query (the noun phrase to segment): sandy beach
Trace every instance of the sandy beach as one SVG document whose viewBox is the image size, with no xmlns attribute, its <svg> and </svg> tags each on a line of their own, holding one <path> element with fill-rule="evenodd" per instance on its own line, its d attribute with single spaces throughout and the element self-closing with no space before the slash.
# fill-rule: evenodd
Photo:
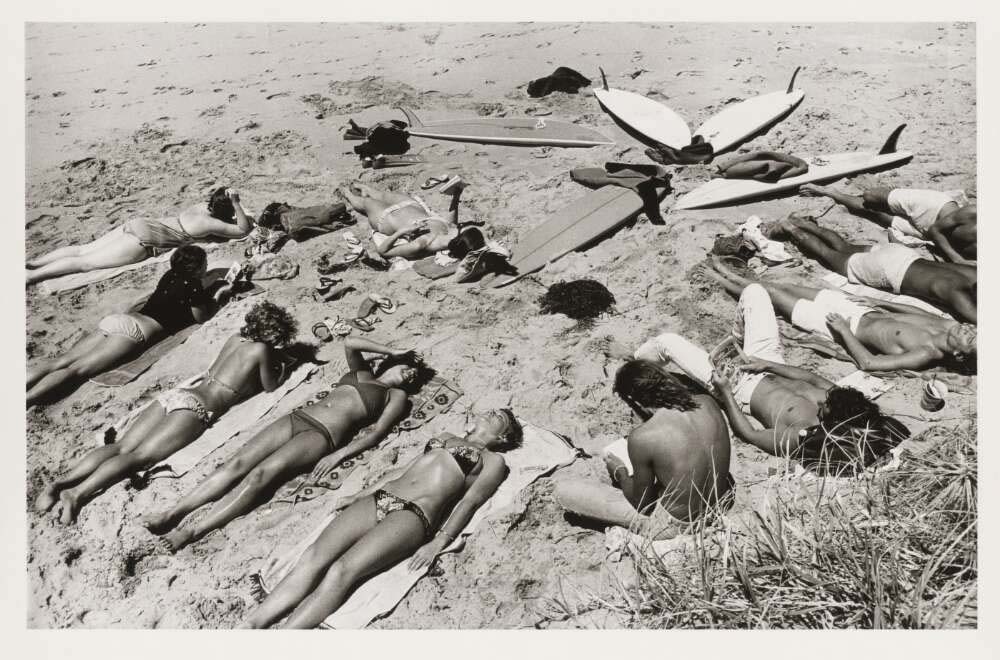
<svg viewBox="0 0 1000 660">
<path fill-rule="evenodd" d="M 216 186 L 235 186 L 252 215 L 274 200 L 302 206 L 338 201 L 337 188 L 353 180 L 411 193 L 431 174 L 459 174 L 471 184 L 463 195 L 463 216 L 485 222 L 488 236 L 507 245 L 587 191 L 569 178 L 569 170 L 612 162 L 649 163 L 643 147 L 614 124 L 587 90 L 532 99 L 526 83 L 567 65 L 599 83 L 601 66 L 610 84 L 667 103 L 694 127 L 732 102 L 784 88 L 795 67 L 806 99 L 787 119 L 740 150 L 767 149 L 806 156 L 878 148 L 898 124 L 907 124 L 898 145 L 916 155 L 903 167 L 834 184 L 854 194 L 871 184 L 977 192 L 975 27 L 970 24 L 327 24 L 28 24 L 26 35 L 26 248 L 29 258 L 63 245 L 90 241 L 133 215 L 164 217 L 201 200 Z M 333 304 L 313 301 L 314 260 L 340 240 L 332 235 L 288 245 L 281 251 L 301 266 L 297 278 L 261 282 L 267 299 L 288 307 L 299 321 L 301 340 L 311 341 L 310 327 L 325 317 L 352 316 L 364 292 L 388 295 L 400 308 L 379 323 L 371 338 L 417 350 L 465 391 L 453 409 L 413 433 L 393 434 L 371 458 L 371 475 L 387 470 L 438 431 L 461 431 L 470 412 L 508 405 L 526 420 L 565 436 L 586 455 L 522 492 L 520 506 L 477 529 L 461 552 L 447 555 L 375 628 L 616 628 L 636 625 L 624 612 L 598 603 L 637 578 L 630 562 L 609 560 L 604 530 L 567 519 L 551 494 L 560 478 L 608 479 L 598 451 L 634 426 L 631 411 L 610 391 L 616 365 L 596 349 L 609 334 L 630 347 L 667 328 L 711 347 L 730 329 L 736 303 L 704 278 L 692 273 L 720 234 L 730 234 L 750 215 L 776 220 L 795 210 L 823 216 L 823 224 L 860 242 L 877 240 L 885 232 L 822 199 L 796 197 L 701 211 L 670 211 L 674 200 L 710 178 L 709 166 L 673 168 L 672 190 L 662 204 L 664 226 L 643 218 L 584 252 L 573 253 L 524 281 L 499 290 L 421 278 L 411 271 L 348 270 L 343 278 L 359 291 Z M 76 525 L 66 527 L 30 508 L 40 486 L 98 443 L 97 434 L 142 402 L 208 366 L 255 299 L 231 303 L 182 346 L 124 388 L 108 389 L 88 383 L 58 403 L 30 410 L 27 422 L 29 628 L 232 628 L 254 607 L 247 580 L 276 549 L 304 536 L 330 511 L 331 495 L 291 508 L 265 506 L 176 555 L 158 554 L 136 518 L 187 491 L 246 440 L 239 436 L 180 479 L 156 479 L 143 491 L 117 485 L 85 507 Z M 523 148 L 409 139 L 426 165 L 366 171 L 341 135 L 349 117 L 362 125 L 403 117 L 398 106 L 416 109 L 422 118 L 546 116 L 597 129 L 616 144 L 587 149 Z M 55 296 L 27 288 L 27 361 L 65 351 L 104 316 L 151 290 L 167 267 L 161 263 Z M 616 312 L 586 329 L 566 317 L 540 314 L 537 300 L 552 283 L 587 277 L 601 281 L 617 298 Z M 974 394 L 952 394 L 939 414 L 919 409 L 921 379 L 901 378 L 877 403 L 904 418 L 918 448 L 928 427 L 965 424 L 977 414 Z M 738 486 L 732 517 L 751 511 L 770 478 L 788 469 L 786 463 L 735 440 L 731 470 Z M 289 396 L 301 403 L 336 381 L 344 369 L 343 351 L 335 341 L 321 348 L 328 363 Z M 788 343 L 787 360 L 836 380 L 855 368 Z M 774 275 L 818 286 L 825 269 L 807 258 L 802 265 L 772 269 Z M 210 251 L 210 266 L 224 267 L 243 257 L 244 243 L 232 243 Z M 424 199 L 443 213 L 448 199 L 431 191 Z M 591 604 L 570 616 L 558 603 Z"/>
</svg>

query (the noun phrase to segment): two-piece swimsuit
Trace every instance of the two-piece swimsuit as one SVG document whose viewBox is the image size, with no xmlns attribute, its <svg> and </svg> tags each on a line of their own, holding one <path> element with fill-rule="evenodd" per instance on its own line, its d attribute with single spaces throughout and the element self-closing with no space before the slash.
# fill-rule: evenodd
<svg viewBox="0 0 1000 660">
<path fill-rule="evenodd" d="M 136 218 L 126 221 L 122 226 L 124 233 L 131 235 L 137 239 L 142 247 L 146 250 L 148 259 L 165 253 L 175 248 L 195 242 L 196 239 L 183 229 L 179 216 L 177 220 L 180 230 L 174 229 L 160 220 L 145 218 Z"/>
<path fill-rule="evenodd" d="M 423 525 L 426 538 L 431 536 L 431 523 L 428 517 L 421 507 L 414 502 L 398 496 L 383 489 L 379 489 L 373 494 L 376 512 L 375 517 L 376 523 L 380 522 L 390 513 L 401 510 L 407 510 L 417 515 Z M 482 449 L 473 446 L 463 445 L 447 447 L 445 439 L 433 438 L 426 445 L 424 449 L 425 454 L 433 450 L 444 449 L 455 461 L 463 475 L 468 476 L 480 463 L 482 459 Z"/>
<path fill-rule="evenodd" d="M 389 388 L 381 383 L 374 381 L 360 381 L 355 372 L 350 372 L 343 375 L 336 385 L 353 387 L 359 394 L 366 412 L 366 423 L 372 423 L 378 419 L 388 402 L 389 394 Z M 337 448 L 335 441 L 327 426 L 302 409 L 297 409 L 288 415 L 292 426 L 292 436 L 300 432 L 312 430 L 321 434 L 326 440 L 332 452 Z"/>
<path fill-rule="evenodd" d="M 195 413 L 196 417 L 207 426 L 211 424 L 215 415 L 213 411 L 209 410 L 201 396 L 192 388 L 176 388 L 159 395 L 156 399 L 163 407 L 167 414 L 176 410 L 188 410 Z M 201 383 L 213 383 L 233 394 L 236 401 L 242 398 L 247 394 L 224 382 L 210 372 L 206 372 Z M 241 337 L 241 342 L 249 341 Z"/>
</svg>

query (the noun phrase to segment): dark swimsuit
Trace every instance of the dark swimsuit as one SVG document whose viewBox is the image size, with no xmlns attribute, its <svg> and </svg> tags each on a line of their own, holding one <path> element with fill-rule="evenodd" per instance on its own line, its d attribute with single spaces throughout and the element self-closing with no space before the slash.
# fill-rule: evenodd
<svg viewBox="0 0 1000 660">
<path fill-rule="evenodd" d="M 355 372 L 350 372 L 343 375 L 335 387 L 344 386 L 349 386 L 354 388 L 360 396 L 367 415 L 366 422 L 370 424 L 378 419 L 388 402 L 389 394 L 389 388 L 380 383 L 371 381 L 359 381 Z M 321 434 L 326 440 L 331 450 L 336 450 L 337 446 L 332 435 L 326 425 L 301 409 L 296 409 L 288 415 L 292 426 L 291 432 L 293 436 L 299 432 L 312 430 Z"/>
<path fill-rule="evenodd" d="M 465 445 L 459 445 L 447 448 L 445 439 L 437 438 L 433 438 L 425 445 L 424 454 L 435 449 L 444 449 L 450 454 L 464 475 L 468 476 L 480 462 L 482 457 L 482 450 L 476 447 Z"/>
</svg>

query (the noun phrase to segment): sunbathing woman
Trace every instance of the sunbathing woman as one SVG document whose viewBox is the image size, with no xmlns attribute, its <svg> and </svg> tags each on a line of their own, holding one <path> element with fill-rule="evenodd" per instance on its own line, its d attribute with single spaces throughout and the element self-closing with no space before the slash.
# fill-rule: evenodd
<svg viewBox="0 0 1000 660">
<path fill-rule="evenodd" d="M 36 501 L 36 510 L 46 511 L 56 505 L 55 512 L 63 524 L 72 523 L 85 503 L 122 479 L 153 466 L 198 438 L 212 422 L 234 405 L 263 391 L 274 391 L 284 377 L 285 359 L 277 349 L 288 344 L 296 332 L 296 322 L 284 309 L 268 302 L 257 303 L 247 314 L 243 328 L 226 342 L 219 355 L 197 385 L 172 389 L 159 395 L 153 403 L 145 408 L 127 428 L 120 440 L 87 453 L 69 472 L 46 487 Z"/>
<path fill-rule="evenodd" d="M 372 230 L 388 237 L 380 241 L 372 240 L 372 244 L 379 255 L 384 258 L 401 257 L 411 260 L 419 259 L 447 249 L 449 244 L 459 233 L 458 207 L 461 194 L 466 184 L 458 177 L 454 177 L 440 187 L 440 191 L 451 196 L 448 221 L 443 219 L 432 211 L 420 198 L 390 191 L 381 191 L 357 182 L 341 189 L 352 208 L 366 216 Z M 406 237 L 408 242 L 399 243 Z"/>
<path fill-rule="evenodd" d="M 160 280 L 154 292 L 139 310 L 105 316 L 96 330 L 86 335 L 62 356 L 44 361 L 27 370 L 27 407 L 61 393 L 89 378 L 122 364 L 162 338 L 196 322 L 205 322 L 232 294 L 232 285 L 224 284 L 211 295 L 206 293 L 202 284 L 207 268 L 206 254 L 201 247 L 190 245 L 181 247 L 170 256 L 171 268 Z"/>
<path fill-rule="evenodd" d="M 59 276 L 133 264 L 163 254 L 172 249 L 210 238 L 233 239 L 246 237 L 253 229 L 252 222 L 241 206 L 238 192 L 232 189 L 219 188 L 212 193 L 206 208 L 199 204 L 188 207 L 177 216 L 157 219 L 135 218 L 128 220 L 103 236 L 87 244 L 66 246 L 27 261 L 27 285 Z"/>
<path fill-rule="evenodd" d="M 435 374 L 414 352 L 397 350 L 369 340 L 351 337 L 344 341 L 349 370 L 322 400 L 281 417 L 258 433 L 227 462 L 167 510 L 140 518 L 140 523 L 156 534 L 163 535 L 163 549 L 175 552 L 254 509 L 291 478 L 315 469 L 326 470 L 378 444 L 408 413 L 407 389 L 415 392 Z M 192 512 L 216 500 L 220 500 L 202 520 L 167 533 Z M 375 367 L 363 356 L 364 352 L 388 356 Z M 373 424 L 373 428 L 365 434 L 355 438 L 356 431 Z"/>
<path fill-rule="evenodd" d="M 809 165 L 803 160 L 793 156 L 769 151 L 758 151 L 733 158 L 722 164 L 718 165 L 718 177 L 730 179 L 750 179 L 767 182 L 774 182 L 806 173 Z"/>
<path fill-rule="evenodd" d="M 371 489 L 339 501 L 340 512 L 242 627 L 265 629 L 289 613 L 284 628 L 314 628 L 342 605 L 353 588 L 362 580 L 412 555 L 408 568 L 418 571 L 428 565 L 459 535 L 476 512 L 496 491 L 509 473 L 505 461 L 498 453 L 521 446 L 522 430 L 511 410 L 495 410 L 478 418 L 472 430 L 463 439 L 447 434 L 430 440 L 420 455 L 403 468 L 389 471 Z"/>
</svg>

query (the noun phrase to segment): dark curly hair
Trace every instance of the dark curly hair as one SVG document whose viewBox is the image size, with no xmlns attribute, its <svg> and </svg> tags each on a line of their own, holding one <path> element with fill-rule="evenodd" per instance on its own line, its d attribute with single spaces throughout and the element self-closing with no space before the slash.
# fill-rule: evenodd
<svg viewBox="0 0 1000 660">
<path fill-rule="evenodd" d="M 267 301 L 263 301 L 254 305 L 245 317 L 244 324 L 240 331 L 241 336 L 252 341 L 265 343 L 273 347 L 287 346 L 297 334 L 298 328 L 296 320 L 284 308 Z"/>
<path fill-rule="evenodd" d="M 471 252 L 485 247 L 486 243 L 485 238 L 481 230 L 475 227 L 468 227 L 461 230 L 457 236 L 450 241 L 447 246 L 447 250 L 452 257 L 461 259 Z"/>
<path fill-rule="evenodd" d="M 690 411 L 698 407 L 694 399 L 694 392 L 683 382 L 658 365 L 648 360 L 630 360 L 620 367 L 616 373 L 613 391 L 633 407 L 637 405 L 648 409 L 663 408 L 681 411 Z"/>
<path fill-rule="evenodd" d="M 790 457 L 800 462 L 807 469 L 823 476 L 840 476 L 853 475 L 878 462 L 902 441 L 910 436 L 909 428 L 891 416 L 884 416 L 870 425 L 843 427 L 832 429 L 822 423 L 807 429 L 797 448 L 790 453 Z"/>
<path fill-rule="evenodd" d="M 215 218 L 227 222 L 235 222 L 235 208 L 232 202 L 226 194 L 226 186 L 218 188 L 212 192 L 208 201 L 207 208 L 210 215 Z"/>
<path fill-rule="evenodd" d="M 511 409 L 507 408 L 502 408 L 498 411 L 505 416 L 507 421 L 507 430 L 501 437 L 502 443 L 492 448 L 492 451 L 504 452 L 516 449 L 521 447 L 523 443 L 523 428 Z"/>
<path fill-rule="evenodd" d="M 878 405 L 871 401 L 861 392 L 855 388 L 835 386 L 827 391 L 824 410 L 821 421 L 826 428 L 834 430 L 840 427 L 846 427 L 863 428 L 878 424 L 882 416 Z"/>
<path fill-rule="evenodd" d="M 437 374 L 436 370 L 429 366 L 412 351 L 398 355 L 387 356 L 374 367 L 373 375 L 377 378 L 395 366 L 404 365 L 414 368 L 417 372 L 414 378 L 399 387 L 409 394 L 416 394 Z"/>
<path fill-rule="evenodd" d="M 566 282 L 559 282 L 550 286 L 544 295 L 539 298 L 538 302 L 543 313 L 550 314 L 563 314 L 574 320 L 594 319 L 603 314 L 611 312 L 616 302 L 614 295 L 602 284 L 592 279 L 582 279 Z"/>
<path fill-rule="evenodd" d="M 171 271 L 175 272 L 185 277 L 194 277 L 198 272 L 207 262 L 207 255 L 204 249 L 196 245 L 184 245 L 177 248 L 170 257 L 170 265 Z"/>
<path fill-rule="evenodd" d="M 288 204 L 281 202 L 270 202 L 263 210 L 260 214 L 257 220 L 257 225 L 269 229 L 282 228 L 281 215 L 291 208 Z"/>
</svg>

